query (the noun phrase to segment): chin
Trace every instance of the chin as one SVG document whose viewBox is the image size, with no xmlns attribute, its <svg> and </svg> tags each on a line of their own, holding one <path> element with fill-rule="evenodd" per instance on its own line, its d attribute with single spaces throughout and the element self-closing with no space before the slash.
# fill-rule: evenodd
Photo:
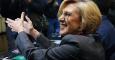
<svg viewBox="0 0 115 60">
<path fill-rule="evenodd" d="M 67 32 L 65 31 L 60 31 L 60 35 L 63 36 L 67 35 Z"/>
<path fill-rule="evenodd" d="M 65 28 L 61 28 L 60 31 L 60 35 L 63 36 L 67 35 L 69 32 L 69 31 L 68 27 L 63 27 Z"/>
</svg>

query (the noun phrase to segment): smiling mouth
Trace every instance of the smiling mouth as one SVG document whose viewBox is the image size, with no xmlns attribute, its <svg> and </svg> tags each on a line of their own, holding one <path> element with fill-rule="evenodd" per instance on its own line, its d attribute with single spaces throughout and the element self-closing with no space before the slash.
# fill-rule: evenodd
<svg viewBox="0 0 115 60">
<path fill-rule="evenodd" d="M 60 29 L 65 29 L 63 28 L 67 27 L 67 24 L 60 24 Z"/>
<path fill-rule="evenodd" d="M 65 20 L 61 21 L 60 22 L 60 29 L 65 29 L 63 28 L 67 27 L 67 22 L 66 24 Z"/>
</svg>

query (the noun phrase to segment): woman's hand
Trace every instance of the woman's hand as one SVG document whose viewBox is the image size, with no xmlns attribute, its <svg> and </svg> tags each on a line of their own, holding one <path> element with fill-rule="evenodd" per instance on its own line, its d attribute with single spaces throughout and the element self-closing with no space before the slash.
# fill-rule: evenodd
<svg viewBox="0 0 115 60">
<path fill-rule="evenodd" d="M 22 18 L 18 18 L 14 20 L 8 18 L 6 22 L 8 25 L 12 30 L 13 31 L 18 32 L 18 33 L 23 31 L 28 34 L 35 38 L 41 34 L 35 29 L 34 28 L 30 19 L 26 16 L 25 17 L 27 21 L 24 21 L 24 12 L 22 12 L 21 17 Z"/>
<path fill-rule="evenodd" d="M 19 32 L 17 33 L 24 31 L 23 27 L 24 17 L 24 12 L 22 12 L 21 17 L 14 20 L 7 18 L 7 21 L 6 22 L 8 25 L 12 30 L 12 31 Z"/>
<path fill-rule="evenodd" d="M 25 17 L 27 21 L 24 21 L 24 27 L 23 25 L 24 29 L 24 33 L 25 32 L 30 35 L 34 38 L 36 39 L 40 34 L 36 29 L 35 30 L 30 19 L 26 16 Z"/>
<path fill-rule="evenodd" d="M 24 26 L 24 31 L 28 34 L 32 33 L 31 32 L 34 28 L 30 19 L 30 17 L 29 19 L 26 15 L 25 17 L 27 21 L 24 21 L 24 22 L 23 26 L 24 24 L 23 28 Z"/>
</svg>

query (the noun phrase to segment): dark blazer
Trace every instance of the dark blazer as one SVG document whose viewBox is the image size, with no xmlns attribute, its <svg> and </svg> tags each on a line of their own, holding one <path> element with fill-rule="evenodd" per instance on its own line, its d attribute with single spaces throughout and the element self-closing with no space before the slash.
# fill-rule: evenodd
<svg viewBox="0 0 115 60">
<path fill-rule="evenodd" d="M 109 10 L 108 14 L 108 18 L 109 18 L 111 22 L 114 26 L 115 28 L 115 0 L 109 0 L 111 1 Z"/>
<path fill-rule="evenodd" d="M 110 21 L 107 16 L 102 16 L 102 21 L 100 26 L 99 27 L 97 31 L 98 35 L 99 33 L 101 37 L 101 43 L 102 43 L 105 50 L 106 60 L 115 60 L 115 28 Z"/>
<path fill-rule="evenodd" d="M 52 48 L 49 48 L 47 47 L 49 47 L 50 46 L 49 41 L 50 40 L 46 39 L 43 35 L 39 35 L 41 36 L 37 38 L 37 42 L 41 45 L 40 46 L 39 48 L 35 48 L 34 46 L 28 38 L 28 36 L 23 32 L 21 32 L 17 37 L 16 42 L 19 49 L 22 53 L 28 60 L 104 60 L 105 56 L 104 58 L 104 51 L 101 44 L 96 40 L 92 37 L 92 35 L 87 36 L 75 35 L 67 35 L 62 38 L 62 41 L 60 45 L 56 47 Z M 46 48 L 48 48 L 47 50 Z"/>
</svg>

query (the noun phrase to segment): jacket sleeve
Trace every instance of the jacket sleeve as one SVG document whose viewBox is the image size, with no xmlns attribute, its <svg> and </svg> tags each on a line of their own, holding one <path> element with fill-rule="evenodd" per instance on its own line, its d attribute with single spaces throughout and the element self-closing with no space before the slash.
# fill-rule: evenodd
<svg viewBox="0 0 115 60">
<path fill-rule="evenodd" d="M 27 33 L 21 32 L 20 32 L 17 37 L 16 40 L 16 44 L 20 51 L 23 55 L 26 55 L 26 51 L 32 49 L 30 50 L 35 49 L 34 45 L 33 45 L 26 34 Z"/>
<path fill-rule="evenodd" d="M 46 48 L 50 47 L 51 44 L 49 39 L 47 38 L 42 34 L 39 35 L 41 36 L 37 37 L 36 41 L 39 46 L 39 48 Z"/>
<path fill-rule="evenodd" d="M 79 50 L 79 48 L 77 46 L 71 43 L 64 44 L 58 47 L 46 49 L 42 49 L 36 48 L 34 46 L 28 38 L 26 34 L 23 32 L 19 33 L 19 34 L 16 40 L 17 45 L 19 49 L 22 53 L 25 57 L 26 56 L 27 59 L 30 60 L 72 60 L 68 58 L 70 58 L 70 57 L 74 59 L 74 57 L 75 59 L 78 54 Z"/>
<path fill-rule="evenodd" d="M 65 44 L 63 45 L 62 45 L 58 47 L 46 49 L 37 49 L 30 52 L 32 54 L 29 54 L 27 58 L 30 60 L 73 60 L 77 59 L 79 52 L 79 48 L 70 44 Z"/>
<path fill-rule="evenodd" d="M 16 42 L 17 46 L 22 53 L 22 54 L 26 55 L 26 51 L 28 50 L 32 50 L 36 49 L 32 42 L 30 40 L 25 32 L 20 32 L 17 37 L 16 40 Z M 38 38 L 37 36 L 37 41 L 39 44 L 40 45 L 39 48 L 47 48 L 51 45 L 48 44 L 50 44 L 50 40 L 49 40 L 46 38 L 41 34 Z M 43 40 L 43 41 L 42 42 L 42 40 Z"/>
</svg>

